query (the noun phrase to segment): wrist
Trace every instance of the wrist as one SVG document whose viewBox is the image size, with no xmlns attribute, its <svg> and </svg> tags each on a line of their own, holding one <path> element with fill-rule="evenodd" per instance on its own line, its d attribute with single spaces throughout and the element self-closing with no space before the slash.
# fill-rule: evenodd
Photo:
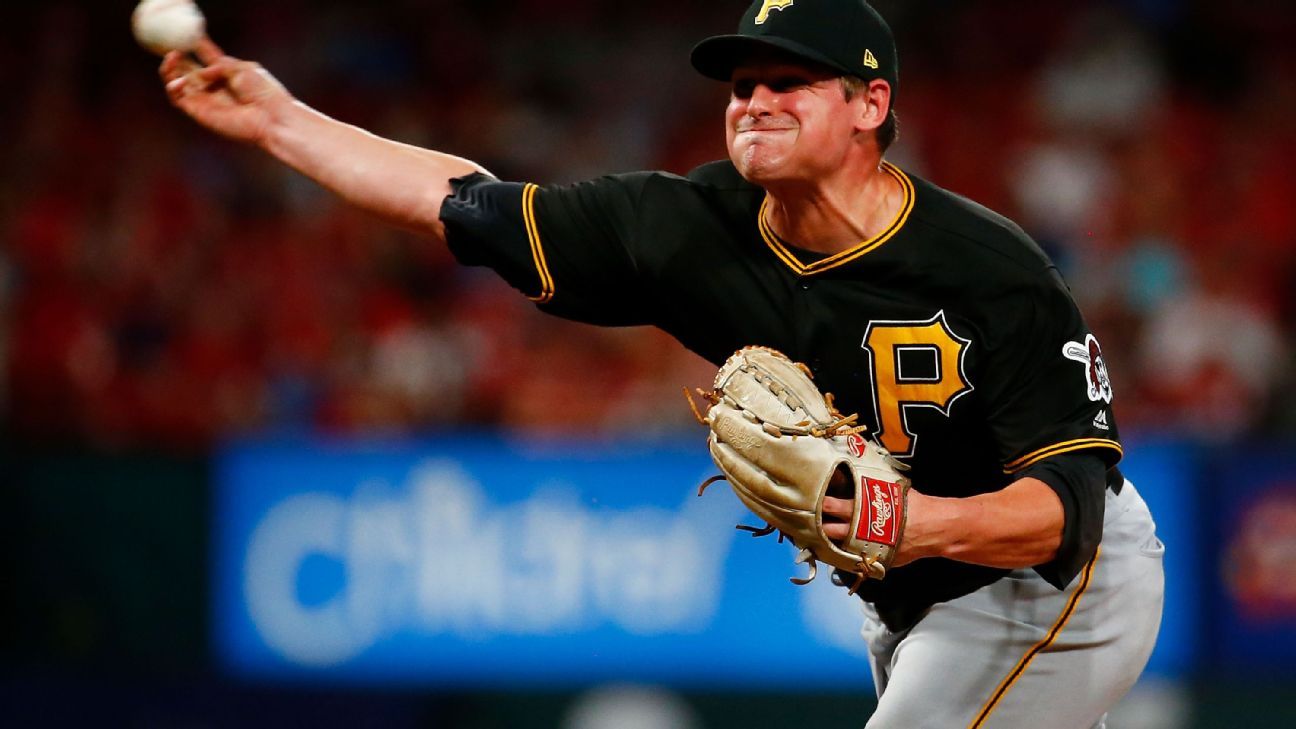
<svg viewBox="0 0 1296 729">
<path fill-rule="evenodd" d="M 311 136 L 306 128 L 310 125 L 311 108 L 291 97 L 266 104 L 264 125 L 254 142 L 261 149 L 286 162 L 300 141 Z"/>
<path fill-rule="evenodd" d="M 328 181 L 320 176 L 327 174 L 332 160 L 341 153 L 337 142 L 338 128 L 344 125 L 292 97 L 286 97 L 281 103 L 277 103 L 266 113 L 266 125 L 258 142 L 259 147 L 290 167 L 328 186 Z"/>
<path fill-rule="evenodd" d="M 907 506 L 909 513 L 904 539 L 906 552 L 910 553 L 913 559 L 932 557 L 956 558 L 965 542 L 961 528 L 963 521 L 961 511 L 967 500 L 928 496 L 911 489 Z"/>
</svg>

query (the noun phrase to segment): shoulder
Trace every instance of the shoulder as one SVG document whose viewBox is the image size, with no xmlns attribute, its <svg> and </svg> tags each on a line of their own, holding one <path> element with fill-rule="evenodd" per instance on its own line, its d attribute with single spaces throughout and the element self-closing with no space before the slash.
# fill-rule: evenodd
<svg viewBox="0 0 1296 729">
<path fill-rule="evenodd" d="M 616 193 L 633 198 L 635 202 L 651 205 L 654 201 L 666 200 L 675 202 L 689 198 L 701 200 L 710 199 L 744 200 L 764 196 L 764 191 L 741 177 L 731 163 L 726 160 L 707 163 L 697 167 L 684 176 L 664 171 L 639 171 L 607 175 L 572 184 L 546 185 L 543 190 L 571 195 Z"/>
<path fill-rule="evenodd" d="M 928 235 L 935 238 L 962 263 L 973 264 L 984 273 L 998 272 L 1010 276 L 1023 274 L 1033 276 L 1053 267 L 1052 262 L 1035 241 L 1014 221 L 984 206 L 914 175 L 905 173 L 915 188 L 915 202 L 910 221 Z"/>
<path fill-rule="evenodd" d="M 729 160 L 719 160 L 703 164 L 682 175 L 662 171 L 634 173 L 621 176 L 638 182 L 646 195 L 661 195 L 675 197 L 687 196 L 705 198 L 739 199 L 762 198 L 765 193 L 763 189 L 743 179 Z"/>
<path fill-rule="evenodd" d="M 986 332 L 997 331 L 1006 336 L 1018 336 L 1019 326 L 1051 325 L 1071 321 L 1078 313 L 1071 291 L 1054 263 L 1033 239 L 1014 221 L 969 199 L 910 174 L 915 192 L 915 204 L 906 227 L 916 245 L 909 261 L 923 272 L 925 285 L 945 293 L 962 304 L 959 308 L 981 321 Z"/>
<path fill-rule="evenodd" d="M 693 225 L 702 219 L 737 221 L 749 219 L 766 194 L 763 189 L 744 180 L 728 160 L 704 164 L 683 175 L 659 171 L 614 176 L 635 189 L 635 206 L 641 215 L 672 227 Z"/>
</svg>

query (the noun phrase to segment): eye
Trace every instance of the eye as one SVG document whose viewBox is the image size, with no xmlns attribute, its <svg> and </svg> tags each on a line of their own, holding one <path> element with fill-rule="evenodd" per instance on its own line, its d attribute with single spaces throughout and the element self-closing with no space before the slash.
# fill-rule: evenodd
<svg viewBox="0 0 1296 729">
<path fill-rule="evenodd" d="M 732 93 L 735 98 L 740 99 L 750 99 L 756 85 L 754 81 L 749 79 L 734 80 Z"/>
<path fill-rule="evenodd" d="M 811 84 L 808 78 L 800 76 L 789 75 L 791 76 L 782 76 L 775 79 L 769 84 L 770 89 L 777 93 L 786 93 Z"/>
</svg>

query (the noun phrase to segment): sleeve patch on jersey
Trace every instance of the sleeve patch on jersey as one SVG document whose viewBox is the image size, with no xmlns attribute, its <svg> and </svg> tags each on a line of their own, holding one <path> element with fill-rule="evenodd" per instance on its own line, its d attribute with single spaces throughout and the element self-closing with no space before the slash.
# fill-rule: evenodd
<svg viewBox="0 0 1296 729">
<path fill-rule="evenodd" d="M 1067 342 L 1062 349 L 1062 354 L 1066 358 L 1084 365 L 1084 375 L 1088 398 L 1092 401 L 1111 403 L 1113 394 L 1107 368 L 1097 339 L 1091 334 L 1087 334 L 1084 342 Z"/>
<path fill-rule="evenodd" d="M 538 304 L 544 304 L 552 300 L 554 293 L 554 283 L 548 268 L 541 242 L 535 217 L 534 199 L 539 186 L 532 184 L 527 184 L 524 189 L 523 196 L 523 217 L 534 263 L 539 277 L 540 291 L 538 295 L 527 297 Z"/>
</svg>

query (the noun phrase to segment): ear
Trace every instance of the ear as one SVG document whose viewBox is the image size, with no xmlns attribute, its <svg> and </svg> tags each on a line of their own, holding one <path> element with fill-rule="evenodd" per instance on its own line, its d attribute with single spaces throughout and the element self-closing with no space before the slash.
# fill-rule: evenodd
<svg viewBox="0 0 1296 729">
<path fill-rule="evenodd" d="M 859 132 L 872 132 L 881 126 L 885 121 L 890 110 L 891 100 L 891 87 L 887 81 L 880 79 L 875 79 L 868 82 L 867 87 L 854 98 L 860 103 L 856 120 L 856 127 Z"/>
</svg>

